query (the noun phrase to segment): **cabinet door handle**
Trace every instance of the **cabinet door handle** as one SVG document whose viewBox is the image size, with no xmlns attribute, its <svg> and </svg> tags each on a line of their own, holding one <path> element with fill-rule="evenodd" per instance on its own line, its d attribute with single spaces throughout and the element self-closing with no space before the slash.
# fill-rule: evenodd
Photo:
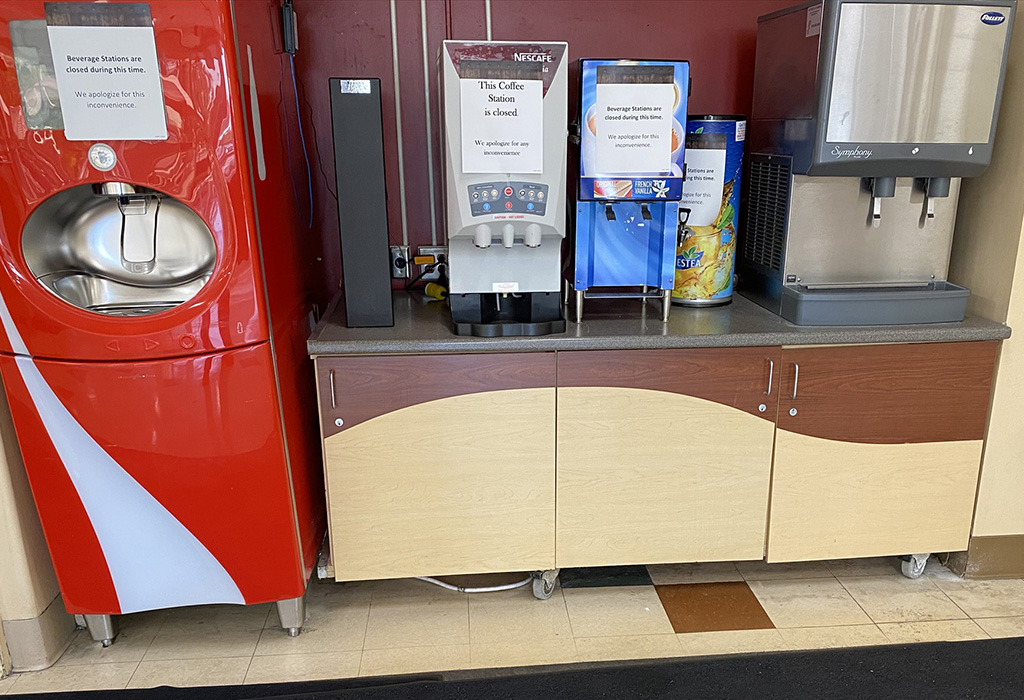
<svg viewBox="0 0 1024 700">
<path fill-rule="evenodd" d="M 799 371 L 799 367 L 798 363 L 793 363 L 794 371 L 793 391 L 792 392 L 791 399 L 796 399 L 798 391 Z"/>
<path fill-rule="evenodd" d="M 335 372 L 333 369 L 329 371 L 330 392 L 331 398 L 331 404 L 333 410 L 337 408 L 336 396 L 335 381 Z"/>
<path fill-rule="evenodd" d="M 773 383 L 774 367 L 774 361 L 771 359 L 769 359 L 769 373 L 767 389 L 764 393 L 765 396 L 770 396 L 772 392 Z"/>
</svg>

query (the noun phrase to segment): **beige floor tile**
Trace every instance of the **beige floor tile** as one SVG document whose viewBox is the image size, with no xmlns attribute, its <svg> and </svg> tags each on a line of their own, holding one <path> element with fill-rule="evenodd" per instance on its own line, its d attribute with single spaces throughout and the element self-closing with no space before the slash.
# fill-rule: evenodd
<svg viewBox="0 0 1024 700">
<path fill-rule="evenodd" d="M 425 646 L 379 649 L 366 649 L 362 653 L 359 676 L 372 676 L 414 673 L 470 668 L 470 644 L 459 645 Z"/>
<path fill-rule="evenodd" d="M 987 618 L 974 620 L 991 638 L 1024 637 L 1024 617 L 1006 617 L 1004 618 Z"/>
<path fill-rule="evenodd" d="M 358 582 L 363 586 L 367 587 L 371 590 L 373 599 L 396 597 L 400 598 L 423 597 L 432 598 L 445 593 L 453 595 L 461 595 L 456 592 L 447 590 L 428 582 L 412 578 L 414 579 L 393 579 L 363 582 Z"/>
<path fill-rule="evenodd" d="M 229 657 L 252 657 L 271 610 L 270 606 L 200 606 L 169 611 L 166 620 L 153 640 L 144 657 L 144 661 L 224 658 Z"/>
<path fill-rule="evenodd" d="M 551 599 L 544 601 L 536 600 L 530 587 L 511 591 L 470 595 L 468 600 L 469 610 L 469 640 L 471 644 L 499 644 L 507 642 L 527 642 L 537 639 L 572 639 L 573 634 L 561 589 L 556 590 Z"/>
<path fill-rule="evenodd" d="M 884 623 L 878 625 L 891 643 L 904 644 L 910 643 L 940 641 L 963 641 L 988 638 L 989 637 L 973 620 L 950 620 L 896 623 Z"/>
<path fill-rule="evenodd" d="M 692 656 L 776 651 L 787 649 L 786 645 L 778 630 L 764 629 L 756 630 L 722 631 L 681 634 L 677 635 L 683 656 Z"/>
<path fill-rule="evenodd" d="M 292 682 L 354 677 L 358 675 L 362 651 L 343 651 L 339 652 L 257 656 L 252 659 L 245 677 L 245 684 Z"/>
<path fill-rule="evenodd" d="M 579 659 L 575 643 L 571 636 L 556 637 L 539 638 L 533 641 L 523 639 L 512 641 L 478 644 L 473 642 L 470 646 L 470 660 L 473 668 L 488 668 L 576 663 Z"/>
<path fill-rule="evenodd" d="M 915 580 L 904 577 L 883 576 L 879 577 L 843 577 L 840 581 L 875 623 L 962 619 L 968 616 L 942 592 L 931 579 L 924 577 Z"/>
<path fill-rule="evenodd" d="M 661 585 L 731 582 L 744 580 L 735 564 L 730 562 L 722 563 L 702 563 L 651 565 L 647 566 L 648 572 L 654 584 Z"/>
<path fill-rule="evenodd" d="M 58 661 L 58 665 L 65 666 L 123 662 L 140 662 L 169 614 L 165 610 L 158 613 L 144 613 L 120 616 L 117 621 L 118 627 L 117 637 L 111 646 L 104 648 L 101 643 L 93 642 L 87 631 L 78 629 L 71 644 Z"/>
<path fill-rule="evenodd" d="M 829 627 L 847 625 L 870 624 L 871 620 L 838 581 L 830 573 L 830 578 L 787 580 L 749 581 L 749 585 L 776 627 Z"/>
<path fill-rule="evenodd" d="M 879 645 L 888 643 L 887 637 L 873 624 L 864 625 L 806 628 L 787 628 L 778 630 L 787 646 L 792 649 L 817 649 Z"/>
<path fill-rule="evenodd" d="M 897 557 L 874 557 L 870 558 L 833 560 L 827 562 L 827 566 L 836 577 L 901 575 L 901 560 Z"/>
<path fill-rule="evenodd" d="M 625 586 L 621 587 L 562 589 L 574 637 L 584 637 L 663 634 L 673 633 L 673 629 L 653 586 Z"/>
<path fill-rule="evenodd" d="M 5 695 L 11 688 L 14 684 L 17 679 L 17 675 L 13 675 L 2 679 L 0 679 L 0 696 Z"/>
<path fill-rule="evenodd" d="M 128 684 L 128 688 L 149 688 L 163 685 L 178 687 L 227 685 L 237 685 L 243 683 L 250 660 L 247 656 L 239 658 L 209 658 L 182 660 L 163 660 L 153 661 L 145 660 L 139 664 L 138 668 Z"/>
<path fill-rule="evenodd" d="M 363 649 L 380 649 L 425 646 L 455 646 L 469 644 L 469 618 L 467 595 L 441 590 L 432 596 L 418 596 L 408 597 L 394 596 L 374 597 L 370 607 Z"/>
<path fill-rule="evenodd" d="M 940 579 L 933 579 L 934 584 L 965 612 L 970 618 L 1001 617 L 1024 616 L 1024 580 L 1018 579 L 994 580 L 964 580 L 952 581 Z"/>
<path fill-rule="evenodd" d="M 357 651 L 362 649 L 369 613 L 371 596 L 368 588 L 357 588 L 333 584 L 316 584 L 311 586 L 307 595 L 306 620 L 299 636 L 290 638 L 280 626 L 278 615 L 274 611 L 269 615 L 255 652 L 257 656 L 266 655 L 297 654 Z"/>
<path fill-rule="evenodd" d="M 9 695 L 19 694 L 72 691 L 124 689 L 138 666 L 138 662 L 115 662 L 80 666 L 55 666 L 43 671 L 16 674 L 15 680 L 6 691 Z"/>
<path fill-rule="evenodd" d="M 746 581 L 753 581 L 791 579 L 832 578 L 833 576 L 826 563 L 822 561 L 783 563 L 768 564 L 763 561 L 753 561 L 751 562 L 737 562 L 735 565 Z"/>
<path fill-rule="evenodd" d="M 682 655 L 682 650 L 676 634 L 660 634 L 658 635 L 623 636 L 576 638 L 576 646 L 581 661 L 588 662 L 635 659 L 676 657 Z"/>
</svg>

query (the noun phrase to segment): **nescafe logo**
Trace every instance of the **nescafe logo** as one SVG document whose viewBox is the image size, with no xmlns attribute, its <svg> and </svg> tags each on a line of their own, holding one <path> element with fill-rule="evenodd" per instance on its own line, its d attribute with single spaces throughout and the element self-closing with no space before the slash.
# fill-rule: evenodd
<svg viewBox="0 0 1024 700">
<path fill-rule="evenodd" d="M 981 17 L 982 22 L 988 25 L 994 26 L 999 25 L 1005 22 L 1006 18 L 1002 13 L 996 12 L 986 12 Z"/>
<path fill-rule="evenodd" d="M 513 57 L 515 61 L 549 62 L 552 62 L 552 57 L 550 53 L 542 52 L 530 52 L 528 53 L 524 52 L 522 53 L 515 53 Z"/>
</svg>

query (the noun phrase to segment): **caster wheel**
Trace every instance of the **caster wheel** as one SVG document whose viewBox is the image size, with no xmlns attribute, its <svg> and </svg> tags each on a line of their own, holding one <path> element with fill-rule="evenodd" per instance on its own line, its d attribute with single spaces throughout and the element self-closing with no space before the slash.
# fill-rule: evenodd
<svg viewBox="0 0 1024 700">
<path fill-rule="evenodd" d="M 928 554 L 916 554 L 907 556 L 902 558 L 902 574 L 908 578 L 916 579 L 921 577 L 925 570 L 929 556 Z"/>
<path fill-rule="evenodd" d="M 546 600 L 550 599 L 554 591 L 555 585 L 555 581 L 547 582 L 543 577 L 538 577 L 533 579 L 533 595 L 539 600 Z"/>
</svg>

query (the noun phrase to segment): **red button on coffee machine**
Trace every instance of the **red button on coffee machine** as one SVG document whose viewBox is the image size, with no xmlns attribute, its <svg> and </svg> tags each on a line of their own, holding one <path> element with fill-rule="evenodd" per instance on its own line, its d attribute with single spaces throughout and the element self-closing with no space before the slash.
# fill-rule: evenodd
<svg viewBox="0 0 1024 700">
<path fill-rule="evenodd" d="M 506 187 L 503 193 L 507 196 L 511 196 L 513 193 L 513 189 L 510 187 Z"/>
</svg>

